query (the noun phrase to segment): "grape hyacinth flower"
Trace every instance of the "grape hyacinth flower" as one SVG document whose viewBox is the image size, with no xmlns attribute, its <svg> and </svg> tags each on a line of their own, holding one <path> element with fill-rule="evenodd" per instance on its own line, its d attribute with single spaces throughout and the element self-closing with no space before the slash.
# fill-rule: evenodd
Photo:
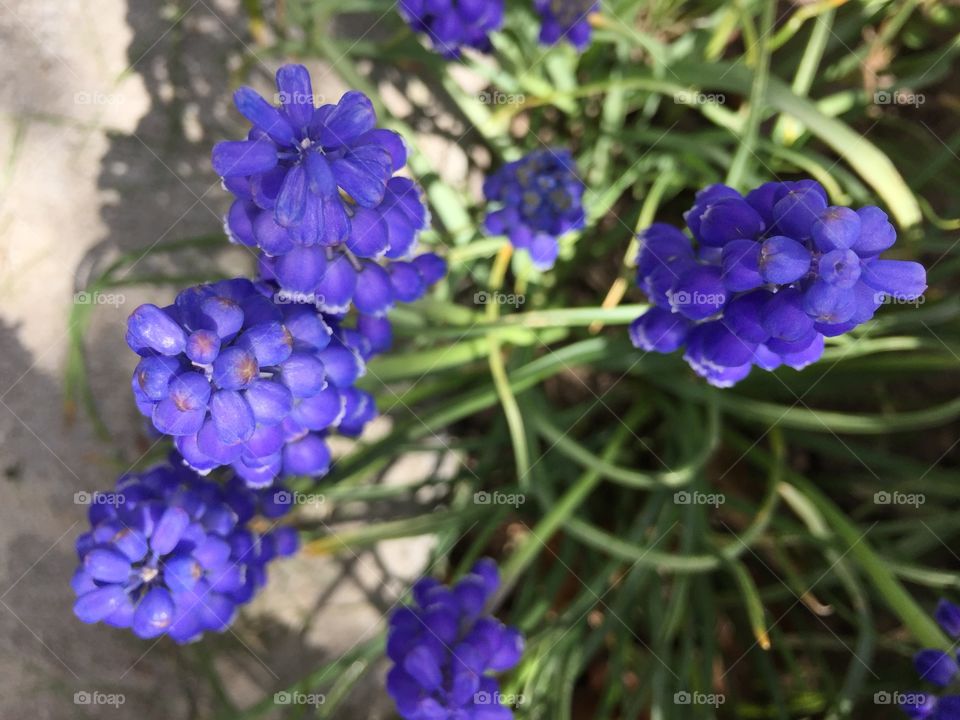
<svg viewBox="0 0 960 720">
<path fill-rule="evenodd" d="M 709 384 L 727 388 L 746 377 L 754 365 L 768 371 L 785 364 L 798 370 L 818 360 L 824 349 L 824 338 L 841 335 L 870 320 L 885 302 L 916 302 L 926 288 L 926 271 L 918 262 L 881 259 L 880 254 L 894 244 L 897 234 L 883 211 L 873 205 L 856 210 L 829 205 L 826 191 L 816 181 L 768 182 L 743 196 L 725 185 L 713 185 L 697 193 L 693 208 L 684 215 L 693 240 L 674 226 L 656 222 L 640 234 L 641 246 L 637 261 L 637 282 L 653 305 L 629 327 L 632 344 L 645 350 L 668 353 L 685 347 L 684 358 Z"/>
<path fill-rule="evenodd" d="M 487 178 L 484 184 L 485 199 L 502 206 L 486 215 L 485 226 L 487 232 L 497 235 L 507 234 L 515 248 L 527 250 L 534 266 L 539 270 L 548 270 L 554 265 L 559 249 L 557 238 L 569 231 L 585 227 L 585 217 L 582 202 L 585 186 L 577 174 L 575 162 L 569 149 L 543 149 L 532 152 L 520 160 L 509 163 Z"/>
<path fill-rule="evenodd" d="M 347 92 L 338 103 L 315 107 L 310 75 L 302 65 L 285 65 L 276 73 L 281 107 L 275 107 L 248 86 L 235 92 L 235 106 L 253 125 L 246 141 L 219 142 L 212 151 L 212 165 L 236 199 L 227 214 L 224 226 L 232 242 L 260 249 L 269 260 L 275 280 L 290 294 L 308 296 L 325 312 L 342 313 L 354 302 L 362 312 L 378 314 L 396 300 L 419 297 L 429 284 L 409 271 L 409 258 L 420 234 L 430 223 L 418 186 L 409 178 L 393 175 L 406 165 L 407 150 L 399 134 L 378 127 L 373 104 L 362 92 Z M 388 274 L 400 288 L 394 292 L 383 294 Z"/>
<path fill-rule="evenodd" d="M 588 18 L 590 14 L 599 12 L 600 6 L 599 0 L 534 0 L 534 5 L 541 17 L 540 43 L 544 45 L 553 45 L 563 40 L 569 41 L 578 51 L 583 52 L 591 42 L 591 29 Z"/>
<path fill-rule="evenodd" d="M 461 58 L 463 48 L 468 47 L 488 54 L 493 48 L 488 34 L 501 28 L 504 16 L 504 0 L 399 0 L 398 8 L 401 15 L 414 32 L 426 34 L 434 48 L 443 56 L 449 59 Z"/>
<path fill-rule="evenodd" d="M 912 720 L 960 720 L 960 694 L 939 695 L 929 692 L 898 693 L 901 697 L 900 707 Z M 923 649 L 914 656 L 915 669 L 922 680 L 943 689 L 952 686 L 956 693 L 960 676 L 960 668 L 956 654 L 933 649 Z M 960 607 L 942 598 L 935 612 L 935 618 L 943 630 L 954 640 L 960 639 Z"/>
<path fill-rule="evenodd" d="M 139 306 L 128 320 L 127 344 L 142 357 L 133 374 L 132 388 L 138 407 L 160 433 L 173 437 L 177 449 L 192 468 L 203 473 L 227 464 L 252 487 L 267 486 L 278 476 L 300 475 L 321 476 L 327 472 L 331 456 L 323 436 L 343 424 L 352 435 L 372 414 L 372 397 L 352 387 L 365 370 L 362 349 L 351 344 L 364 336 L 340 337 L 321 313 L 311 305 L 282 302 L 272 285 L 234 279 L 189 288 L 179 293 L 173 305 L 162 308 L 149 304 Z"/>
<path fill-rule="evenodd" d="M 235 479 L 226 485 L 208 481 L 174 460 L 139 474 L 121 476 L 113 492 L 94 494 L 89 511 L 91 529 L 79 537 L 76 543 L 80 564 L 70 582 L 77 596 L 73 611 L 81 621 L 131 629 L 139 638 L 155 638 L 165 634 L 180 644 L 196 640 L 205 632 L 222 632 L 232 623 L 237 607 L 250 601 L 266 581 L 266 565 L 274 558 L 294 554 L 299 544 L 294 528 L 277 526 L 261 534 L 247 527 L 256 515 L 277 519 L 288 509 L 275 504 L 267 506 L 242 482 Z"/>
<path fill-rule="evenodd" d="M 447 718 L 469 720 L 508 720 L 514 716 L 509 708 L 502 704 L 497 680 L 488 673 L 507 671 L 517 665 L 523 652 L 523 639 L 519 631 L 484 613 L 485 607 L 499 586 L 499 570 L 491 559 L 478 561 L 469 574 L 450 588 L 431 578 L 422 579 L 413 586 L 414 605 L 400 608 L 390 617 L 386 652 L 394 664 L 387 677 L 387 690 L 396 703 L 400 716 L 406 720 L 422 720 Z"/>
</svg>

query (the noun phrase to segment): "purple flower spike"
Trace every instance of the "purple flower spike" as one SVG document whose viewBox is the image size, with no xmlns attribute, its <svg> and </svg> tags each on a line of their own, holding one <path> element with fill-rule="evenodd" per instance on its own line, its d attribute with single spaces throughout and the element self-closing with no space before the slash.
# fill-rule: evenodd
<svg viewBox="0 0 960 720">
<path fill-rule="evenodd" d="M 497 235 L 508 235 L 514 247 L 528 251 L 535 266 L 540 270 L 550 269 L 554 264 L 558 251 L 557 238 L 570 231 L 584 227 L 585 221 L 582 199 L 585 188 L 577 173 L 576 165 L 571 153 L 564 149 L 541 149 L 504 166 L 487 178 L 484 185 L 484 193 L 488 202 L 499 204 L 499 208 L 488 213 L 485 222 L 487 232 Z"/>
<path fill-rule="evenodd" d="M 589 46 L 591 39 L 590 15 L 600 11 L 600 0 L 534 0 L 534 5 L 541 18 L 540 44 L 553 45 L 566 40 L 581 53 Z"/>
<path fill-rule="evenodd" d="M 637 284 L 648 296 L 653 306 L 630 325 L 629 334 L 634 345 L 647 351 L 670 352 L 685 347 L 684 358 L 696 372 L 717 387 L 728 387 L 746 377 L 753 365 L 769 371 L 784 365 L 798 370 L 818 360 L 824 352 L 824 338 L 841 335 L 872 319 L 877 309 L 891 298 L 900 302 L 915 302 L 926 289 L 926 270 L 917 262 L 881 259 L 877 255 L 894 244 L 896 233 L 880 208 L 827 207 L 827 194 L 815 180 L 765 183 L 744 196 L 726 185 L 712 185 L 697 193 L 693 207 L 683 215 L 693 239 L 674 227 L 656 222 L 640 234 L 640 252 L 637 259 Z"/>
<path fill-rule="evenodd" d="M 953 720 L 960 717 L 960 696 L 953 694 L 939 695 L 935 692 L 912 691 L 898 693 L 899 697 L 898 704 L 907 716 L 914 719 Z M 941 689 L 954 686 L 960 674 L 960 666 L 955 655 L 939 649 L 923 649 L 914 656 L 915 669 L 923 682 Z M 935 618 L 947 634 L 955 639 L 960 632 L 960 608 L 947 600 L 941 598 L 935 613 Z"/>
<path fill-rule="evenodd" d="M 324 436 L 334 431 L 356 436 L 377 413 L 371 398 L 364 393 L 362 405 L 347 417 L 343 409 L 357 397 L 353 385 L 364 372 L 366 359 L 389 346 L 390 328 L 387 319 L 358 316 L 358 329 L 345 326 L 342 318 L 321 312 L 315 305 L 291 302 L 275 284 L 235 279 L 182 290 L 172 305 L 162 309 L 151 306 L 138 307 L 131 316 L 127 339 L 141 358 L 131 382 L 138 408 L 159 432 L 172 436 L 186 463 L 202 473 L 227 464 L 252 486 L 269 485 L 276 477 L 296 474 L 319 476 L 327 472 L 330 460 Z M 364 285 L 365 302 L 379 313 L 393 297 L 394 285 L 400 284 L 405 298 L 413 297 L 408 284 L 421 294 L 426 288 L 412 264 L 401 263 L 409 277 L 392 279 L 380 266 L 369 262 L 370 271 L 382 274 L 376 282 Z M 168 338 L 188 338 L 179 354 L 169 354 L 176 345 L 167 342 Z"/>
<path fill-rule="evenodd" d="M 91 529 L 79 537 L 76 544 L 80 563 L 71 584 L 77 596 L 73 611 L 81 621 L 131 629 L 139 638 L 148 639 L 166 635 L 179 644 L 194 641 L 206 632 L 220 632 L 230 625 L 237 607 L 249 601 L 266 581 L 266 564 L 276 556 L 294 554 L 299 543 L 293 528 L 278 528 L 256 533 L 246 526 L 255 516 L 269 514 L 263 499 L 235 478 L 225 485 L 203 479 L 173 455 L 170 462 L 139 474 L 120 477 L 113 493 L 95 495 L 89 511 Z M 270 517 L 276 520 L 290 509 L 289 503 L 279 511 L 269 510 Z"/>
<path fill-rule="evenodd" d="M 414 605 L 397 608 L 390 617 L 387 641 L 387 655 L 394 664 L 387 676 L 387 691 L 395 701 L 399 715 L 406 720 L 425 720 L 429 718 L 470 718 L 490 720 L 509 720 L 514 716 L 509 708 L 501 703 L 498 683 L 491 673 L 509 671 L 521 661 L 524 642 L 520 632 L 485 614 L 484 610 L 496 591 L 499 579 L 496 566 L 491 560 L 480 560 L 468 575 L 449 588 L 430 578 L 419 581 L 413 588 Z"/>
<path fill-rule="evenodd" d="M 316 105 L 308 71 L 301 65 L 285 65 L 277 72 L 277 107 L 249 88 L 240 88 L 235 95 L 236 108 L 253 125 L 247 141 L 218 143 L 211 154 L 214 168 L 237 198 L 224 220 L 230 240 L 263 251 L 262 271 L 291 297 L 314 302 L 327 313 L 347 313 L 357 293 L 364 298 L 364 288 L 356 286 L 362 261 L 376 261 L 388 267 L 395 261 L 408 261 L 430 219 L 419 187 L 410 179 L 395 174 L 405 166 L 408 152 L 399 134 L 379 127 L 372 102 L 362 92 L 350 91 L 335 104 Z M 131 343 L 169 354 L 179 353 L 184 339 L 166 334 L 155 316 L 150 322 L 156 337 L 138 337 L 136 324 L 132 328 Z M 407 281 L 398 282 L 396 295 L 385 304 L 420 296 L 441 277 L 431 272 L 431 280 L 408 273 Z"/>
<path fill-rule="evenodd" d="M 468 47 L 487 53 L 493 50 L 489 35 L 503 24 L 504 10 L 504 0 L 400 0 L 398 10 L 413 31 L 426 34 L 437 52 L 449 59 L 460 58 L 463 49 Z"/>
</svg>

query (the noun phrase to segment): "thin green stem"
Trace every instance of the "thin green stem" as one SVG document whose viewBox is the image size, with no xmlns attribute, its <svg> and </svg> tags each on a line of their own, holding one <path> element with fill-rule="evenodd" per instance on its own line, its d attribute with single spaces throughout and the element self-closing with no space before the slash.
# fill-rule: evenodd
<svg viewBox="0 0 960 720">
<path fill-rule="evenodd" d="M 505 414 L 514 454 L 517 480 L 521 487 L 527 487 L 531 467 L 529 450 L 521 411 L 510 385 L 499 337 L 496 333 L 489 333 L 487 339 L 489 350 L 488 363 L 496 391 Z M 500 304 L 499 300 L 512 252 L 512 246 L 506 245 L 500 249 L 493 265 L 490 282 L 492 294 L 488 299 L 486 314 L 488 320 L 495 321 L 500 315 Z"/>
<path fill-rule="evenodd" d="M 743 188 L 748 165 L 753 163 L 759 135 L 760 124 L 766 109 L 765 101 L 770 67 L 771 50 L 769 37 L 773 30 L 777 0 L 765 0 L 762 7 L 759 43 L 760 47 L 750 94 L 748 115 L 743 135 L 732 162 L 725 182 L 732 187 Z"/>
</svg>

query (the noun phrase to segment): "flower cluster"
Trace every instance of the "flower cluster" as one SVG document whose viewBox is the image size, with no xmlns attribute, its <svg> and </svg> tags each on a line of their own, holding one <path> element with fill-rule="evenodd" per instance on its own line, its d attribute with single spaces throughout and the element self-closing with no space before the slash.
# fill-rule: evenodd
<svg viewBox="0 0 960 720">
<path fill-rule="evenodd" d="M 523 639 L 518 630 L 505 626 L 494 618 L 484 614 L 485 607 L 499 586 L 499 573 L 493 561 L 486 559 L 478 562 L 469 574 L 449 588 L 430 578 L 420 580 L 413 588 L 414 606 L 400 608 L 391 615 L 386 653 L 395 664 L 387 676 L 387 689 L 396 702 L 400 716 L 406 720 L 429 720 L 447 718 L 482 720 L 509 720 L 513 713 L 500 702 L 499 684 L 489 673 L 509 670 L 519 662 L 523 649 Z"/>
<path fill-rule="evenodd" d="M 381 318 L 366 318 L 357 331 L 340 330 L 339 321 L 326 317 L 311 305 L 282 302 L 270 284 L 233 279 L 182 290 L 172 305 L 162 308 L 148 303 L 137 308 L 128 319 L 127 344 L 142 357 L 134 372 L 131 386 L 139 409 L 160 433 L 172 436 L 186 463 L 201 473 L 228 464 L 251 486 L 267 486 L 279 475 L 321 475 L 327 472 L 331 456 L 323 434 L 337 428 L 354 435 L 374 413 L 372 397 L 352 386 L 365 370 L 364 357 L 389 343 L 389 328 Z"/>
<path fill-rule="evenodd" d="M 591 29 L 588 18 L 590 14 L 598 12 L 600 8 L 600 0 L 534 0 L 535 7 L 541 16 L 542 22 L 540 34 L 540 42 L 545 45 L 553 45 L 563 40 L 567 40 L 579 51 L 584 51 L 591 41 Z"/>
<path fill-rule="evenodd" d="M 370 99 L 355 90 L 344 95 L 336 105 L 326 104 L 316 107 L 310 77 L 303 65 L 285 65 L 276 73 L 280 107 L 275 107 L 249 87 L 240 88 L 235 95 L 236 109 L 253 124 L 247 140 L 219 142 L 212 151 L 213 169 L 223 177 L 225 187 L 237 197 L 224 222 L 231 241 L 263 251 L 272 276 L 291 296 L 306 297 L 327 313 L 342 313 L 353 303 L 362 313 L 383 314 L 396 301 L 416 300 L 442 272 L 434 271 L 439 259 L 432 255 L 412 263 L 400 262 L 411 254 L 419 234 L 430 222 L 417 185 L 406 177 L 394 176 L 406 163 L 407 151 L 398 133 L 376 127 L 377 119 Z"/>
<path fill-rule="evenodd" d="M 405 20 L 415 32 L 427 34 L 434 48 L 446 58 L 456 59 L 461 56 L 463 48 L 468 47 L 486 53 L 492 50 L 489 34 L 501 27 L 504 16 L 504 0 L 399 0 L 399 11 Z"/>
<path fill-rule="evenodd" d="M 393 330 L 385 314 L 395 302 L 413 302 L 446 273 L 445 261 L 429 253 L 410 258 L 412 248 L 429 221 L 417 187 L 409 179 L 393 176 L 406 163 L 406 149 L 398 134 L 377 128 L 371 102 L 361 93 L 347 93 L 338 104 L 315 107 L 309 76 L 302 66 L 285 66 L 278 71 L 279 108 L 245 87 L 236 93 L 236 105 L 254 126 L 245 141 L 220 143 L 213 150 L 213 166 L 236 197 L 225 225 L 232 241 L 262 250 L 257 281 L 238 278 L 186 288 L 170 306 L 140 305 L 128 319 L 126 342 L 141 358 L 131 381 L 136 404 L 160 434 L 171 436 L 178 452 L 167 465 L 119 479 L 115 492 L 97 495 L 90 512 L 91 529 L 76 542 L 81 565 L 73 580 L 79 619 L 130 628 L 144 639 L 165 634 L 182 643 L 228 626 L 238 605 L 249 601 L 264 581 L 267 561 L 296 550 L 297 535 L 288 527 L 257 534 L 251 520 L 280 517 L 291 507 L 277 477 L 325 475 L 331 460 L 325 437 L 333 431 L 356 437 L 377 413 L 373 397 L 355 386 L 369 358 L 390 348 Z M 227 465 L 234 471 L 226 485 L 206 480 L 200 476 Z"/>
<path fill-rule="evenodd" d="M 569 231 L 582 228 L 585 222 L 582 200 L 585 187 L 577 172 L 575 162 L 569 150 L 562 149 L 541 149 L 504 166 L 487 178 L 484 184 L 484 193 L 488 201 L 500 204 L 500 208 L 488 214 L 485 221 L 485 229 L 492 234 L 507 234 L 515 248 L 528 250 L 535 267 L 543 271 L 552 267 L 558 255 L 558 237 Z"/>
<path fill-rule="evenodd" d="M 266 565 L 274 558 L 293 554 L 298 546 L 297 534 L 291 527 L 276 527 L 260 534 L 251 529 L 251 520 L 258 516 L 276 520 L 290 507 L 270 501 L 274 490 L 258 494 L 236 479 L 225 485 L 203 479 L 180 463 L 170 462 L 138 475 L 120 477 L 113 493 L 95 494 L 89 513 L 91 529 L 79 537 L 76 544 L 80 564 L 71 581 L 77 598 L 73 609 L 78 618 L 87 623 L 103 622 L 114 627 L 129 628 L 140 638 L 153 638 L 166 634 L 178 643 L 191 642 L 207 631 L 220 632 L 229 626 L 239 605 L 249 602 L 266 581 Z"/>
<path fill-rule="evenodd" d="M 947 695 L 939 697 L 932 693 L 914 692 L 906 694 L 900 704 L 905 713 L 915 720 L 960 720 L 960 695 Z M 960 678 L 960 666 L 955 654 L 933 649 L 925 649 L 916 654 L 914 661 L 915 668 L 921 679 L 942 688 L 954 685 Z M 942 598 L 935 612 L 935 618 L 946 633 L 955 640 L 960 640 L 960 607 Z"/>
<path fill-rule="evenodd" d="M 654 305 L 630 325 L 630 335 L 635 347 L 666 353 L 685 347 L 684 359 L 714 386 L 729 387 L 745 377 L 754 365 L 769 371 L 783 364 L 798 369 L 818 360 L 824 349 L 824 337 L 838 336 L 871 319 L 880 305 L 891 299 L 902 302 L 916 300 L 926 289 L 926 270 L 916 262 L 880 259 L 879 254 L 893 245 L 897 236 L 885 213 L 873 205 L 856 210 L 829 205 L 825 190 L 813 180 L 767 183 L 742 196 L 730 187 L 716 184 L 698 192 L 693 208 L 684 216 L 695 243 L 677 228 L 657 222 L 642 233 L 636 280 Z"/>
</svg>

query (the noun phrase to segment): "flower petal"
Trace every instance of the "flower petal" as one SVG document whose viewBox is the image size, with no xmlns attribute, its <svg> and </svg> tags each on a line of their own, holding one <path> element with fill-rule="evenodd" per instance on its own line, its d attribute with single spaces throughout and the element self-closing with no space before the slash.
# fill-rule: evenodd
<svg viewBox="0 0 960 720">
<path fill-rule="evenodd" d="M 258 140 L 249 140 L 247 141 L 226 141 L 218 143 L 214 146 L 211 157 L 211 161 L 215 172 L 222 177 L 250 176 L 266 172 L 276 167 L 278 160 L 276 148 L 270 141 Z"/>
<path fill-rule="evenodd" d="M 232 445 L 246 441 L 251 437 L 255 429 L 256 423 L 253 412 L 250 406 L 239 392 L 232 390 L 220 390 L 213 395 L 210 406 L 211 410 L 211 416 L 215 424 L 221 442 L 228 445 Z"/>
<path fill-rule="evenodd" d="M 178 507 L 168 507 L 163 513 L 150 538 L 151 549 L 158 555 L 165 555 L 171 552 L 180 541 L 190 522 L 190 517 L 184 510 Z"/>
<path fill-rule="evenodd" d="M 941 687 L 947 687 L 956 677 L 960 670 L 955 659 L 947 653 L 939 650 L 928 649 L 919 651 L 914 657 L 915 668 L 921 679 Z"/>
<path fill-rule="evenodd" d="M 292 127 L 282 113 L 251 88 L 247 87 L 240 87 L 234 94 L 234 101 L 238 111 L 256 127 L 267 134 L 276 142 L 283 145 L 294 145 L 297 141 Z"/>
<path fill-rule="evenodd" d="M 368 208 L 374 208 L 382 201 L 386 190 L 386 183 L 391 173 L 392 161 L 389 153 L 385 148 L 374 145 L 366 145 L 351 150 L 347 155 L 331 162 L 331 167 L 337 183 L 358 205 Z"/>
<path fill-rule="evenodd" d="M 153 587 L 144 595 L 136 609 L 131 626 L 133 631 L 138 637 L 146 639 L 156 637 L 164 633 L 173 621 L 174 611 L 174 603 L 168 590 L 160 587 Z"/>
<path fill-rule="evenodd" d="M 351 221 L 351 231 L 345 244 L 349 250 L 359 257 L 372 259 L 382 256 L 389 247 L 389 228 L 383 217 L 379 212 L 362 207 L 358 207 Z"/>
<path fill-rule="evenodd" d="M 861 275 L 863 282 L 876 290 L 881 291 L 897 299 L 906 300 L 911 300 L 919 298 L 927 288 L 926 272 L 923 266 L 917 262 L 894 260 L 882 260 L 878 259 L 864 263 Z"/>
<path fill-rule="evenodd" d="M 289 415 L 293 405 L 291 393 L 284 385 L 271 379 L 256 379 L 244 393 L 245 398 L 250 407 L 257 422 L 266 425 L 276 425 Z"/>
<path fill-rule="evenodd" d="M 276 73 L 276 82 L 282 106 L 287 117 L 294 128 L 299 131 L 306 127 L 311 121 L 314 111 L 314 97 L 309 73 L 303 65 L 293 64 L 288 64 L 281 67 Z"/>
<path fill-rule="evenodd" d="M 152 304 L 145 304 L 138 307 L 128 318 L 126 340 L 131 349 L 138 353 L 145 349 L 150 349 L 162 355 L 171 356 L 179 354 L 184 351 L 186 344 L 186 334 L 177 322 L 165 311 Z"/>
<path fill-rule="evenodd" d="M 111 547 L 99 547 L 91 550 L 84 556 L 83 561 L 84 570 L 95 580 L 106 583 L 125 583 L 128 579 L 131 572 L 131 560 L 121 552 Z"/>
<path fill-rule="evenodd" d="M 357 284 L 353 301 L 355 306 L 359 312 L 377 316 L 384 314 L 393 304 L 394 298 L 389 276 L 385 270 L 375 263 L 365 262 L 357 277 Z"/>
<path fill-rule="evenodd" d="M 349 146 L 361 136 L 375 128 L 376 122 L 376 116 L 372 103 L 368 97 L 359 91 L 350 91 L 345 94 L 326 118 L 320 134 L 320 142 L 327 148 L 335 148 Z"/>
<path fill-rule="evenodd" d="M 82 595 L 75 601 L 73 609 L 75 615 L 82 621 L 86 623 L 95 623 L 101 621 L 114 612 L 128 599 L 124 588 L 118 585 L 107 585 Z"/>
<path fill-rule="evenodd" d="M 331 458 L 330 450 L 320 436 L 311 433 L 299 440 L 287 444 L 283 450 L 283 470 L 286 475 L 299 475 L 316 476 L 325 474 L 329 469 Z"/>
<path fill-rule="evenodd" d="M 289 228 L 296 225 L 302 220 L 306 208 L 307 192 L 307 182 L 306 173 L 302 165 L 298 164 L 291 167 L 284 178 L 277 200 L 275 211 L 276 222 L 283 227 Z"/>
</svg>

